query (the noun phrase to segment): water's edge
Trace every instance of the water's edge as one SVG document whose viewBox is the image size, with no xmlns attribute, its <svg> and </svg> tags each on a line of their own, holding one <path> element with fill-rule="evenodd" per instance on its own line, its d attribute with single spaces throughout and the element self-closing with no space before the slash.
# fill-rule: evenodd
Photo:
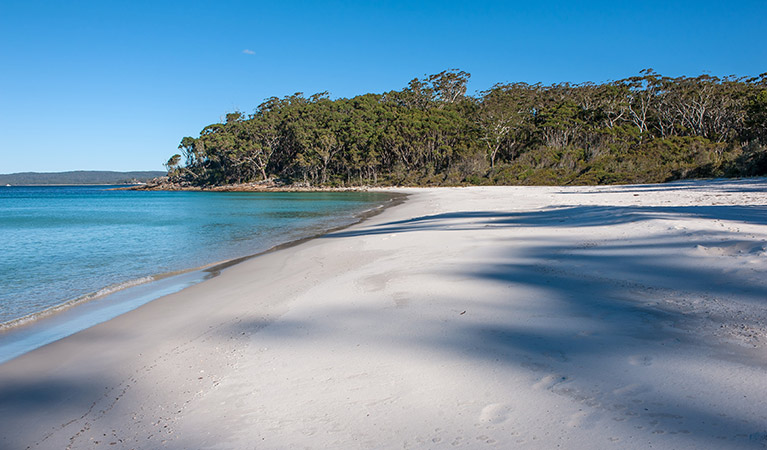
<svg viewBox="0 0 767 450">
<path fill-rule="evenodd" d="M 212 263 L 199 267 L 173 272 L 156 274 L 105 287 L 96 291 L 61 303 L 37 312 L 5 322 L 0 324 L 0 365 L 31 351 L 121 315 L 160 298 L 177 292 L 217 276 L 225 269 L 265 254 L 296 246 L 306 242 L 359 224 L 381 213 L 387 209 L 404 203 L 409 194 L 386 191 L 380 191 L 390 197 L 382 203 L 358 213 L 350 223 L 324 230 L 308 236 L 279 244 L 251 255 Z"/>
</svg>

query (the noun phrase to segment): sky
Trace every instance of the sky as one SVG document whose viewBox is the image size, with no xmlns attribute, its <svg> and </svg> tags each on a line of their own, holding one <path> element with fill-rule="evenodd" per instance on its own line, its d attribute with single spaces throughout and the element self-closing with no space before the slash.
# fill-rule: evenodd
<svg viewBox="0 0 767 450">
<path fill-rule="evenodd" d="M 1 0 L 0 5 L 0 173 L 82 170 L 161 170 L 184 136 L 198 136 L 201 129 L 235 110 L 251 113 L 267 97 L 327 91 L 335 98 L 403 89 L 411 79 L 455 68 L 471 73 L 468 91 L 473 95 L 500 82 L 552 83 L 618 80 L 650 67 L 666 76 L 729 75 L 752 76 L 767 72 L 766 1 L 553 1 L 289 1 L 77 1 Z"/>
</svg>

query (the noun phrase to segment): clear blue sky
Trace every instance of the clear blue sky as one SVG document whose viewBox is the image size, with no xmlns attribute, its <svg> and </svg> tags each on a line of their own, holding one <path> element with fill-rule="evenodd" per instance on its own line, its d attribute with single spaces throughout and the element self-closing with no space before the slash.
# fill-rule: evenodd
<svg viewBox="0 0 767 450">
<path fill-rule="evenodd" d="M 183 136 L 196 136 L 201 129 L 234 109 L 250 112 L 267 97 L 329 91 L 332 97 L 347 97 L 369 92 L 383 92 L 404 87 L 410 79 L 456 67 L 472 74 L 469 93 L 486 89 L 498 82 L 599 82 L 631 76 L 650 66 L 663 75 L 757 75 L 767 71 L 767 1 L 540 1 L 268 1 L 71 1 L 1 0 L 0 5 L 0 172 L 86 170 L 160 170 Z"/>
</svg>

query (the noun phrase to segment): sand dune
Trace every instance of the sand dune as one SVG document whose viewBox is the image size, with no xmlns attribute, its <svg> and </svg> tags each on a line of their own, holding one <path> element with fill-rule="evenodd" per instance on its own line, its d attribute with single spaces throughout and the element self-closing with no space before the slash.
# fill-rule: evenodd
<svg viewBox="0 0 767 450">
<path fill-rule="evenodd" d="M 452 448 L 767 448 L 767 179 L 735 181 L 684 182 L 667 185 L 588 187 L 504 187 L 401 189 L 411 195 L 406 202 L 353 227 L 227 268 L 220 276 L 0 365 L 0 448 Z"/>
</svg>

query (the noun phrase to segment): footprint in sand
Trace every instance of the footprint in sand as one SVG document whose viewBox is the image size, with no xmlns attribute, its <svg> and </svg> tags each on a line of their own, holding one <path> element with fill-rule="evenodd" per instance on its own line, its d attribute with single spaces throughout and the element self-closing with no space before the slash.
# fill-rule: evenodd
<svg viewBox="0 0 767 450">
<path fill-rule="evenodd" d="M 592 415 L 588 412 L 584 411 L 580 411 L 570 416 L 566 426 L 574 428 L 576 427 L 581 428 L 586 427 L 590 427 L 592 422 L 590 419 Z"/>
<path fill-rule="evenodd" d="M 638 383 L 633 383 L 616 389 L 612 391 L 614 395 L 627 396 L 632 396 L 651 391 L 651 387 L 647 385 Z"/>
<path fill-rule="evenodd" d="M 643 355 L 633 355 L 629 357 L 629 364 L 636 366 L 648 366 L 652 365 L 653 358 L 651 356 Z"/>
<path fill-rule="evenodd" d="M 566 380 L 566 377 L 559 375 L 551 374 L 544 377 L 539 381 L 533 385 L 533 388 L 537 390 L 550 389 L 554 386 Z"/>
<path fill-rule="evenodd" d="M 409 298 L 406 293 L 402 292 L 398 292 L 394 294 L 394 298 L 395 308 L 400 309 L 408 307 L 410 302 Z"/>
<path fill-rule="evenodd" d="M 511 405 L 500 403 L 494 403 L 485 406 L 482 410 L 479 417 L 479 422 L 497 424 L 501 423 L 507 420 L 512 409 Z"/>
</svg>

